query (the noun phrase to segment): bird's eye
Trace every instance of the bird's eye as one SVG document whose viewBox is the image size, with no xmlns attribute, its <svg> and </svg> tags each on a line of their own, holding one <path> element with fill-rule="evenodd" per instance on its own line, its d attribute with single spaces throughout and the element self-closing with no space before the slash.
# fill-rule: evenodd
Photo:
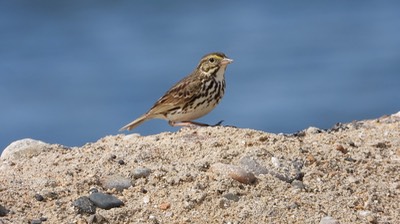
<svg viewBox="0 0 400 224">
<path fill-rule="evenodd" d="M 210 57 L 209 62 L 213 63 L 215 60 L 214 58 L 211 58 Z"/>
</svg>

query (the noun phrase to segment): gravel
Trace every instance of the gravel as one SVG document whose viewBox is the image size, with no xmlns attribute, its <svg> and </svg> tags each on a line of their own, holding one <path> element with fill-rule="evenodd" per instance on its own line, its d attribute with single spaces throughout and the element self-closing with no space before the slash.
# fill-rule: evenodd
<svg viewBox="0 0 400 224">
<path fill-rule="evenodd" d="M 266 133 L 261 131 L 220 126 L 216 127 L 184 128 L 173 133 L 162 133 L 151 136 L 141 136 L 137 134 L 107 136 L 93 143 L 71 148 L 30 139 L 15 141 L 0 159 L 0 223 L 178 223 L 396 223 L 400 218 L 400 113 L 371 120 L 355 121 L 347 124 L 339 123 L 327 130 L 312 128 L 290 135 Z"/>
</svg>

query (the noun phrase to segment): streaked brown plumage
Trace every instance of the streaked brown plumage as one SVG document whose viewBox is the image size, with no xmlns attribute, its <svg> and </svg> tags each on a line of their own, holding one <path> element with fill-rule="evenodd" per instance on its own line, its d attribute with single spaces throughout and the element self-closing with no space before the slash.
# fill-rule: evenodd
<svg viewBox="0 0 400 224">
<path fill-rule="evenodd" d="M 208 125 L 192 121 L 203 116 L 210 112 L 220 101 L 224 94 L 225 88 L 225 79 L 224 75 L 227 65 L 234 60 L 227 58 L 225 54 L 217 52 L 208 54 L 203 57 L 194 71 L 189 75 L 181 80 L 176 84 L 160 98 L 148 112 L 120 129 L 120 131 L 127 130 L 131 130 L 147 120 L 156 118 L 168 120 L 171 126 L 178 126 L 195 125 L 206 126 Z"/>
</svg>

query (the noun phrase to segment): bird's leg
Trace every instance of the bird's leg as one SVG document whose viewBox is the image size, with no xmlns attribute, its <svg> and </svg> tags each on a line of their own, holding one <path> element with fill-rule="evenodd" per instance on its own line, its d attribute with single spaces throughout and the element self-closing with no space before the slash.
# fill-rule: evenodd
<svg viewBox="0 0 400 224">
<path fill-rule="evenodd" d="M 211 126 L 221 126 L 221 124 L 225 121 L 223 120 L 222 120 L 217 123 Z"/>
<path fill-rule="evenodd" d="M 169 121 L 169 123 L 170 125 L 175 127 L 178 126 L 198 126 L 205 127 L 209 126 L 213 127 L 216 126 L 220 126 L 223 121 L 222 119 L 221 121 L 214 125 L 211 125 L 203 123 L 192 121 L 187 121 L 177 122 Z"/>
<path fill-rule="evenodd" d="M 190 126 L 201 126 L 203 127 L 210 126 L 210 125 L 203 123 L 195 122 L 191 121 L 187 121 L 177 122 L 169 121 L 169 124 L 174 127 L 179 126 L 185 127 Z"/>
</svg>

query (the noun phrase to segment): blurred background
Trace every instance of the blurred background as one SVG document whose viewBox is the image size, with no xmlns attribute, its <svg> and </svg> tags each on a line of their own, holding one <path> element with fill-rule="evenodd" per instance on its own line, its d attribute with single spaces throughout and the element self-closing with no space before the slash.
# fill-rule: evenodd
<svg viewBox="0 0 400 224">
<path fill-rule="evenodd" d="M 0 104 L 0 151 L 16 139 L 29 138 L 71 146 L 80 146 L 108 135 L 118 134 L 118 129 L 147 111 L 170 87 L 193 70 L 202 56 L 212 51 L 222 51 L 235 61 L 228 67 L 226 75 L 227 88 L 225 97 L 214 111 L 198 121 L 212 124 L 224 119 L 224 124 L 276 133 L 291 133 L 312 126 L 330 129 L 335 123 L 379 117 L 400 111 L 400 1 L 370 1 L 366 0 L 340 1 L 269 1 L 249 2 L 207 1 L 46 1 L 0 1 Z M 152 120 L 133 130 L 143 135 L 179 130 L 171 127 L 164 120 Z"/>
</svg>

